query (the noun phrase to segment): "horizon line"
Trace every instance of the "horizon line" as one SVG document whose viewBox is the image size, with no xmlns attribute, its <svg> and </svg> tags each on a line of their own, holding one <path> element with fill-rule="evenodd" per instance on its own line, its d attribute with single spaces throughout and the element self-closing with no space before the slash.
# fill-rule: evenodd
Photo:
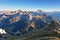
<svg viewBox="0 0 60 40">
<path fill-rule="evenodd" d="M 24 11 L 34 11 L 41 10 L 45 12 L 49 12 L 60 11 L 60 10 L 55 10 L 47 9 L 49 10 L 39 9 L 31 9 L 33 10 L 25 9 L 0 9 L 0 11 L 15 11 L 19 10 Z"/>
</svg>

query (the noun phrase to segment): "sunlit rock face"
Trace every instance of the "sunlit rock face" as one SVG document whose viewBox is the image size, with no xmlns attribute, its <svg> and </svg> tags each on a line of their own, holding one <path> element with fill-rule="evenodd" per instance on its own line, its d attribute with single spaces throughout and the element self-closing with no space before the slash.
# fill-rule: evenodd
<svg viewBox="0 0 60 40">
<path fill-rule="evenodd" d="M 41 19 L 45 19 L 41 16 L 35 16 L 32 18 L 33 19 L 29 21 L 28 25 L 29 26 L 25 29 L 31 32 L 32 31 L 37 31 L 42 29 L 46 26 L 44 25 L 47 25 L 45 21 Z M 42 23 L 43 23 L 43 24 L 42 25 Z"/>
<path fill-rule="evenodd" d="M 19 21 L 20 20 L 20 16 L 19 16 L 12 18 L 11 20 L 10 18 L 10 23 L 14 23 Z"/>
<path fill-rule="evenodd" d="M 2 13 L 6 15 L 11 15 L 16 14 L 16 11 L 7 10 L 2 12 Z"/>
</svg>

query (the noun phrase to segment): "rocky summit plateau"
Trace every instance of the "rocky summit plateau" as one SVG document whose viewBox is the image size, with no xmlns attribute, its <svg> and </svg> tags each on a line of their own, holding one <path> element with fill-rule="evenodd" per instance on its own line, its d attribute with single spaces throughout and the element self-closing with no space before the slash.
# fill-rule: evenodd
<svg viewBox="0 0 60 40">
<path fill-rule="evenodd" d="M 59 17 L 55 15 L 59 15 L 60 13 L 60 12 L 57 11 L 56 13 L 56 11 L 52 12 L 45 12 L 41 10 L 33 11 L 26 11 L 19 10 L 15 11 L 0 11 L 0 40 L 60 40 L 60 15 Z"/>
</svg>

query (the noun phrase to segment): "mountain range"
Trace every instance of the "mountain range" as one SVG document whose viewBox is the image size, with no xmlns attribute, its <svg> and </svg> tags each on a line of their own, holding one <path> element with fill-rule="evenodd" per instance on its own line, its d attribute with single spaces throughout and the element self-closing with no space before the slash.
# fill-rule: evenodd
<svg viewBox="0 0 60 40">
<path fill-rule="evenodd" d="M 16 13 L 11 15 L 7 15 L 7 12 L 6 14 L 4 13 L 0 14 L 0 28 L 5 30 L 5 35 L 6 33 L 12 35 L 17 35 L 17 34 L 21 35 L 28 34 L 28 33 L 37 31 L 42 30 L 50 30 L 48 31 L 54 30 L 58 28 L 59 28 L 60 24 L 58 20 L 60 20 L 59 18 L 60 12 L 47 12 L 49 13 L 45 12 L 41 11 L 42 10 L 34 11 L 21 11 L 19 9 L 17 13 L 16 11 Z"/>
</svg>

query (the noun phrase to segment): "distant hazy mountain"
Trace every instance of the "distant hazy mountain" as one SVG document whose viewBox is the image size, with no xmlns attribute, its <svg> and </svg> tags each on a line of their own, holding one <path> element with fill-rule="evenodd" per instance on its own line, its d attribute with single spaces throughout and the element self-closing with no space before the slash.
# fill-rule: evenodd
<svg viewBox="0 0 60 40">
<path fill-rule="evenodd" d="M 29 11 L 29 13 L 30 13 L 34 16 L 36 16 L 41 15 L 46 13 L 41 10 L 36 10 L 38 11 Z"/>
<path fill-rule="evenodd" d="M 51 12 L 49 15 L 54 17 L 58 20 L 60 21 L 60 12 L 58 11 L 54 12 Z"/>
</svg>

